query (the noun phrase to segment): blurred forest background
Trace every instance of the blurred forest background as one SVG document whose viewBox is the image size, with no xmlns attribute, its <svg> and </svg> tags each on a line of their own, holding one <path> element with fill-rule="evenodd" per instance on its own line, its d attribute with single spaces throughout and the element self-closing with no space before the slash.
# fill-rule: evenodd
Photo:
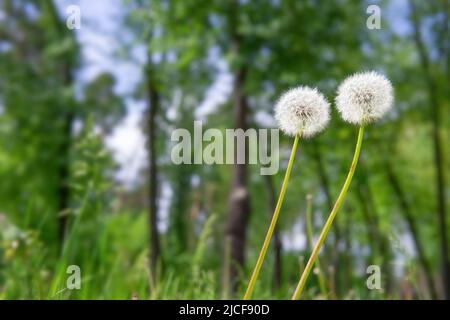
<svg viewBox="0 0 450 320">
<path fill-rule="evenodd" d="M 281 135 L 280 170 L 275 176 L 261 176 L 258 165 L 173 165 L 170 159 L 172 131 L 177 127 L 192 130 L 194 120 L 201 120 L 205 128 L 275 128 L 272 109 L 277 97 L 288 88 L 302 84 L 319 87 L 332 102 L 338 83 L 353 72 L 377 69 L 393 81 L 396 98 L 394 110 L 381 122 L 368 128 L 359 165 L 349 193 L 320 257 L 320 268 L 310 277 L 304 299 L 450 299 L 449 216 L 450 67 L 449 0 L 333 1 L 301 0 L 101 0 L 0 0 L 0 299 L 198 299 L 241 298 L 265 235 L 282 180 L 292 140 Z M 356 128 L 342 122 L 334 110 L 330 127 L 316 138 L 301 142 L 275 236 L 255 290 L 254 298 L 286 299 L 291 296 L 310 249 L 344 181 L 356 139 Z M 381 266 L 382 290 L 369 290 L 366 284 L 368 265 Z M 70 264 L 81 267 L 81 290 L 65 288 Z M 72 30 L 66 26 L 69 5 L 78 5 L 81 10 L 81 29 Z M 381 9 L 381 29 L 367 28 L 368 6 L 375 4 Z"/>
</svg>

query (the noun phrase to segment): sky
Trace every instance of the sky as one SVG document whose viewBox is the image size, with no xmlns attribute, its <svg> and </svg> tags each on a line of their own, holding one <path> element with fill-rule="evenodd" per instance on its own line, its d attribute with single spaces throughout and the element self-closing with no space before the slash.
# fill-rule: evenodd
<svg viewBox="0 0 450 320">
<path fill-rule="evenodd" d="M 131 93 L 142 78 L 142 65 L 145 61 L 139 54 L 139 47 L 132 48 L 133 59 L 124 60 L 117 57 L 117 53 L 120 49 L 121 44 L 116 35 L 120 33 L 121 5 L 120 0 L 98 0 L 94 1 L 84 0 L 56 0 L 61 16 L 68 17 L 67 8 L 71 5 L 79 5 L 81 15 L 81 28 L 75 31 L 82 51 L 82 67 L 76 76 L 78 85 L 82 86 L 94 79 L 103 72 L 109 72 L 113 74 L 116 80 L 115 93 L 126 96 Z M 129 187 L 136 180 L 146 158 L 145 143 L 145 137 L 139 126 L 139 122 L 145 109 L 145 103 L 128 99 L 126 101 L 127 115 L 106 139 L 107 146 L 112 150 L 114 158 L 120 166 L 116 176 L 119 182 Z"/>
</svg>

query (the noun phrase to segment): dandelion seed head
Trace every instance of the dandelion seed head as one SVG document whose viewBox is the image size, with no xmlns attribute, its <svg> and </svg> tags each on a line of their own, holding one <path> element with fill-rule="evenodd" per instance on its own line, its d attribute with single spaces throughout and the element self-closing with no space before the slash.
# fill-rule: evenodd
<svg viewBox="0 0 450 320">
<path fill-rule="evenodd" d="M 355 124 L 363 125 L 374 122 L 384 116 L 391 108 L 393 104 L 393 88 L 390 81 L 384 76 L 376 72 L 372 71 L 355 74 L 345 79 L 338 89 L 338 94 L 336 98 L 336 106 L 342 118 L 346 121 Z"/>
<path fill-rule="evenodd" d="M 328 124 L 330 117 L 330 105 L 325 97 L 317 89 L 304 86 L 300 86 L 284 93 L 278 101 L 275 107 L 275 118 L 280 129 L 286 134 L 290 136 L 295 136 L 300 134 L 303 137 L 311 137 L 323 130 Z"/>
</svg>

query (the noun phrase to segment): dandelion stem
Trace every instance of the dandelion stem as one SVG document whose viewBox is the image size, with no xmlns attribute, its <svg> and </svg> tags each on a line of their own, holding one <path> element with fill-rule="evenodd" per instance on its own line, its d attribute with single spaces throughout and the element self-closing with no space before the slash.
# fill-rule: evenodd
<svg viewBox="0 0 450 320">
<path fill-rule="evenodd" d="M 306 226 L 307 232 L 308 242 L 311 246 L 311 249 L 313 249 L 313 244 L 314 238 L 313 234 L 312 213 L 312 195 L 308 194 L 307 197 L 306 201 L 307 205 L 306 212 Z M 320 291 L 324 298 L 326 299 L 328 295 L 327 292 L 326 283 L 324 275 L 322 271 L 319 258 L 318 257 L 316 262 L 317 272 L 317 276 L 318 278 Z"/>
<path fill-rule="evenodd" d="M 262 247 L 257 261 L 251 277 L 245 294 L 243 299 L 248 300 L 250 299 L 254 289 L 255 284 L 259 274 L 261 268 L 276 225 L 282 204 L 293 164 L 300 136 L 301 135 L 296 135 L 291 152 L 290 157 L 281 189 L 274 213 Z"/>
<path fill-rule="evenodd" d="M 303 289 L 309 276 L 311 270 L 318 256 L 320 250 L 326 238 L 339 209 L 342 204 L 347 192 L 353 177 L 356 168 L 360 153 L 363 139 L 364 127 L 360 125 L 357 142 L 353 157 L 352 163 L 349 170 L 347 177 L 337 200 L 325 224 L 317 241 L 306 266 L 301 276 L 300 280 L 292 297 L 292 300 L 296 300 L 299 299 Z"/>
</svg>

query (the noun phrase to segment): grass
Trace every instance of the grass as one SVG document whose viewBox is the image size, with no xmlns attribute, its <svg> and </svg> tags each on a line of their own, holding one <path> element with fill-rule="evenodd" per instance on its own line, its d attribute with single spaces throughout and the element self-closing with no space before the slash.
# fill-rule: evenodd
<svg viewBox="0 0 450 320">
<path fill-rule="evenodd" d="M 5 239 L 5 232 L 1 232 L 2 238 L 0 253 L 0 299 L 179 299 L 217 299 L 224 298 L 221 286 L 222 266 L 219 259 L 211 259 L 212 255 L 217 254 L 210 245 L 212 233 L 210 226 L 219 223 L 211 218 L 204 226 L 194 250 L 184 257 L 174 256 L 175 264 L 164 255 L 158 269 L 155 287 L 150 288 L 148 267 L 147 250 L 146 212 L 133 213 L 122 212 L 103 216 L 102 223 L 103 227 L 99 229 L 98 241 L 73 237 L 73 241 L 77 243 L 71 247 L 73 251 L 65 261 L 54 248 L 46 248 L 40 237 L 39 231 L 28 232 L 24 234 L 18 229 L 19 244 L 14 250 L 6 252 L 16 238 Z M 298 261 L 299 251 L 286 251 L 283 255 L 283 276 L 281 289 L 273 290 L 272 283 L 272 256 L 268 255 L 265 269 L 255 287 L 254 296 L 260 299 L 286 299 L 293 290 L 298 274 L 299 266 Z M 347 294 L 344 298 L 366 298 L 383 299 L 381 294 L 370 292 L 365 288 L 366 274 L 355 274 L 357 281 L 353 283 L 353 294 Z M 79 265 L 81 269 L 81 290 L 65 290 L 67 278 L 66 269 L 69 264 Z M 319 298 L 319 283 L 317 277 L 310 279 L 309 289 L 304 291 L 304 297 L 311 299 Z M 241 298 L 245 290 L 245 277 L 241 279 L 242 285 L 236 295 L 227 298 Z M 247 265 L 252 266 L 256 260 L 248 260 Z M 89 245 L 91 250 L 78 251 Z"/>
</svg>

